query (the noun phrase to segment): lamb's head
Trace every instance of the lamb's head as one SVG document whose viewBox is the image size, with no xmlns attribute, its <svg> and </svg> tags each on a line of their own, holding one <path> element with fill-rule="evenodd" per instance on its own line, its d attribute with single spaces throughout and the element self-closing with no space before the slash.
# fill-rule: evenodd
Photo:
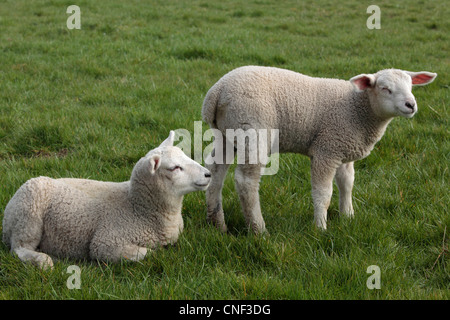
<svg viewBox="0 0 450 320">
<path fill-rule="evenodd" d="M 407 118 L 412 118 L 417 111 L 417 104 L 414 96 L 411 91 L 413 86 L 417 86 L 429 84 L 436 78 L 437 74 L 425 71 L 419 72 L 413 72 L 394 69 L 386 69 L 373 74 L 362 74 L 349 79 L 356 91 L 367 91 L 369 95 L 372 107 L 377 115 L 386 118 L 391 118 L 397 116 L 401 116 Z"/>
<path fill-rule="evenodd" d="M 140 159 L 133 170 L 132 179 L 137 179 L 139 183 L 149 186 L 149 188 L 156 187 L 161 191 L 179 196 L 182 196 L 193 191 L 206 190 L 211 180 L 211 173 L 205 168 L 184 154 L 180 148 L 173 146 L 175 133 L 171 130 L 169 137 L 158 147 L 152 150 L 144 157 Z"/>
</svg>

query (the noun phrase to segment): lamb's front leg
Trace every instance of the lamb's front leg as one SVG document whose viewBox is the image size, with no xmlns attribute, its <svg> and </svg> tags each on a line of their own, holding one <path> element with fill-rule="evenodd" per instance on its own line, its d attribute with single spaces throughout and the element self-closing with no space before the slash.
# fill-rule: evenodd
<svg viewBox="0 0 450 320">
<path fill-rule="evenodd" d="M 120 253 L 123 258 L 134 261 L 138 261 L 143 260 L 147 253 L 147 249 L 146 247 L 142 247 L 135 245 L 132 244 L 125 246 L 121 249 L 121 253 Z"/>
<path fill-rule="evenodd" d="M 327 226 L 327 212 L 331 199 L 333 187 L 333 179 L 336 173 L 336 169 L 340 164 L 335 162 L 335 161 L 323 159 L 314 156 L 311 160 L 311 175 L 312 195 L 314 207 L 314 222 L 317 227 L 325 230 Z"/>
<path fill-rule="evenodd" d="M 354 180 L 354 168 L 353 161 L 349 163 L 344 163 L 337 169 L 335 178 L 339 191 L 339 206 L 340 212 L 344 214 L 349 217 L 353 217 L 354 213 L 352 202 L 352 191 Z"/>
<path fill-rule="evenodd" d="M 90 255 L 91 259 L 104 261 L 117 262 L 123 259 L 138 261 L 143 260 L 147 253 L 147 248 L 138 246 L 133 244 L 118 244 L 113 241 L 110 241 L 103 239 L 100 241 L 94 238 L 90 246 Z"/>
</svg>

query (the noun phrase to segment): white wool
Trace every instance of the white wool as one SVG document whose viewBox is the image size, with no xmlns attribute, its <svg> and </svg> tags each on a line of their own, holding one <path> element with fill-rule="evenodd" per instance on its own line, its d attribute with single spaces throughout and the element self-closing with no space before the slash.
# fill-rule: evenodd
<svg viewBox="0 0 450 320">
<path fill-rule="evenodd" d="M 226 129 L 279 129 L 279 152 L 301 153 L 311 158 L 311 180 L 315 222 L 318 227 L 326 229 L 326 216 L 331 197 L 334 176 L 340 191 L 340 210 L 350 216 L 354 215 L 351 198 L 354 176 L 353 162 L 369 155 L 374 146 L 382 137 L 387 126 L 393 117 L 399 116 L 410 118 L 417 112 L 417 104 L 411 91 L 412 85 L 424 85 L 433 81 L 437 74 L 428 72 L 412 72 L 393 69 L 383 70 L 373 74 L 363 74 L 353 77 L 350 81 L 310 77 L 292 71 L 269 67 L 247 66 L 233 70 L 221 78 L 208 92 L 204 100 L 202 111 L 203 120 L 213 128 L 218 128 L 225 137 Z M 261 165 L 242 164 L 236 167 L 236 186 L 247 223 L 256 232 L 265 232 L 265 225 L 261 213 L 258 193 Z M 207 167 L 212 171 L 211 185 L 207 191 L 208 218 L 225 231 L 221 195 L 223 183 L 229 164 L 213 164 Z"/>
<path fill-rule="evenodd" d="M 183 196 L 190 192 L 207 189 L 210 179 L 210 172 L 188 157 L 178 148 L 173 146 L 174 133 L 172 130 L 168 139 L 137 162 L 132 172 L 130 181 L 118 183 L 97 181 L 84 179 L 55 179 L 44 177 L 30 179 L 20 188 L 6 206 L 3 221 L 3 240 L 21 260 L 31 262 L 43 268 L 50 268 L 54 265 L 50 256 L 77 259 L 96 259 L 116 262 L 123 258 L 133 260 L 142 260 L 149 249 L 174 243 L 183 229 L 183 220 L 181 214 Z"/>
</svg>

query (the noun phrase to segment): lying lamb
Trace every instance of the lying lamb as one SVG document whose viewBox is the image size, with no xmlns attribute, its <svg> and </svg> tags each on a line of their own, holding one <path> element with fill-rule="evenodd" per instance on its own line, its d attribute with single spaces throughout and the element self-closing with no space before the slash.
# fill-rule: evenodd
<svg viewBox="0 0 450 320">
<path fill-rule="evenodd" d="M 354 171 L 353 162 L 368 156 L 376 143 L 381 139 L 389 122 L 396 116 L 412 118 L 418 109 L 415 98 L 411 92 L 412 86 L 425 85 L 433 81 L 438 74 L 427 72 L 411 72 L 394 69 L 383 70 L 373 74 L 363 74 L 353 77 L 350 81 L 309 77 L 292 71 L 269 67 L 247 66 L 233 70 L 221 78 L 208 92 L 204 100 L 202 111 L 203 120 L 226 136 L 226 129 L 269 129 L 279 129 L 279 151 L 299 153 L 309 156 L 311 160 L 311 174 L 312 194 L 314 205 L 314 219 L 317 227 L 326 229 L 327 210 L 331 199 L 333 178 L 336 179 L 340 195 L 340 211 L 349 216 L 353 215 L 351 194 L 354 180 Z M 246 164 L 238 164 L 235 173 L 235 181 L 246 221 L 255 232 L 265 232 L 265 224 L 261 213 L 258 193 L 260 176 L 261 164 L 250 164 L 247 160 Z M 206 193 L 208 218 L 222 230 L 226 230 L 221 198 L 223 183 L 229 164 L 214 163 L 208 167 L 212 174 L 211 184 Z M 220 151 L 220 155 L 226 153 L 226 142 Z"/>
<path fill-rule="evenodd" d="M 173 146 L 175 132 L 171 131 L 169 137 L 158 147 L 139 160 L 133 169 L 130 181 L 119 183 L 79 179 L 53 179 L 46 177 L 39 177 L 28 180 L 15 194 L 5 208 L 3 223 L 3 240 L 21 260 L 31 262 L 43 268 L 53 267 L 53 262 L 49 255 L 77 259 L 88 258 L 115 262 L 122 258 L 137 261 L 143 259 L 148 249 L 176 242 L 183 227 L 183 220 L 181 214 L 183 195 L 198 190 L 205 190 L 210 182 L 210 172 L 189 158 L 178 148 Z"/>
</svg>

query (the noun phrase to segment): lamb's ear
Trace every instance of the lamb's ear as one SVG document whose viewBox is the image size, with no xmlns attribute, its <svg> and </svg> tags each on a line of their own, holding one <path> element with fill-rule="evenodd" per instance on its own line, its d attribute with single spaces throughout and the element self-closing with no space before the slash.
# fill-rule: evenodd
<svg viewBox="0 0 450 320">
<path fill-rule="evenodd" d="M 411 78 L 412 80 L 412 84 L 413 86 L 417 86 L 426 85 L 432 82 L 436 78 L 437 74 L 435 73 L 424 71 L 419 72 L 415 72 L 405 71 Z"/>
<path fill-rule="evenodd" d="M 157 171 L 160 166 L 161 162 L 161 156 L 158 154 L 154 154 L 149 157 L 149 165 L 150 173 L 153 174 Z"/>
<path fill-rule="evenodd" d="M 376 79 L 374 75 L 370 74 L 361 74 L 354 77 L 349 80 L 352 84 L 354 87 L 356 91 L 361 92 L 369 88 L 373 88 L 375 85 Z"/>
<path fill-rule="evenodd" d="M 175 135 L 175 133 L 172 129 L 169 134 L 169 137 L 165 140 L 163 141 L 159 147 L 172 146 L 173 146 Z"/>
</svg>

